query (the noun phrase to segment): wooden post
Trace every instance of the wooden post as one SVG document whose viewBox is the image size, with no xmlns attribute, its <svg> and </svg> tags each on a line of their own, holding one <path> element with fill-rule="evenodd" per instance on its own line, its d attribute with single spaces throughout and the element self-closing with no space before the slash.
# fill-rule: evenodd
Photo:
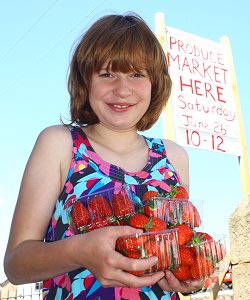
<svg viewBox="0 0 250 300">
<path fill-rule="evenodd" d="M 171 97 L 170 99 L 166 99 L 166 101 L 168 100 L 168 102 L 162 113 L 163 123 L 163 138 L 167 138 L 174 141 L 175 140 L 174 127 L 173 114 L 171 104 Z M 163 13 L 159 12 L 155 14 L 155 33 L 165 53 L 167 59 L 168 59 L 167 52 L 167 42 L 166 31 L 165 18 Z"/>
<path fill-rule="evenodd" d="M 233 57 L 229 38 L 225 36 L 220 39 L 222 45 L 224 45 L 226 50 L 228 54 L 230 70 L 231 77 L 232 83 L 232 88 L 234 96 L 237 116 L 238 120 L 240 136 L 241 147 L 242 151 L 240 158 L 239 156 L 240 172 L 241 180 L 243 196 L 249 193 L 250 193 L 250 177 L 248 159 L 246 141 L 243 121 L 240 104 L 239 94 L 238 93 L 236 75 L 233 62 Z"/>
</svg>

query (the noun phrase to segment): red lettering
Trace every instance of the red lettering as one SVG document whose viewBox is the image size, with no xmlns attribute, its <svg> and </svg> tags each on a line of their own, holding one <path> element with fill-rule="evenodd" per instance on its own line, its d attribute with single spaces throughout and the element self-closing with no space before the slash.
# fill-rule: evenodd
<svg viewBox="0 0 250 300">
<path fill-rule="evenodd" d="M 220 53 L 218 53 L 217 56 L 218 59 L 217 60 L 219 64 L 224 65 L 222 57 L 221 58 L 222 54 Z"/>
<path fill-rule="evenodd" d="M 206 67 L 205 66 L 204 61 L 203 64 L 204 78 L 205 78 L 209 77 L 212 81 L 213 80 L 209 72 L 209 71 L 211 67 L 211 65 L 210 65 Z"/>
<path fill-rule="evenodd" d="M 184 61 L 183 62 L 182 70 L 185 68 L 183 67 L 187 67 L 190 73 L 192 73 L 192 72 L 189 65 L 187 58 L 185 57 Z"/>
<path fill-rule="evenodd" d="M 223 98 L 224 92 L 224 88 L 220 86 L 212 86 L 210 83 L 197 80 L 187 79 L 186 83 L 185 81 L 184 81 L 182 76 L 180 76 L 180 90 L 182 91 L 187 90 L 185 91 L 189 90 L 191 94 L 194 94 L 198 96 L 203 96 L 208 99 L 210 98 L 211 99 L 215 101 L 225 102 L 227 101 Z"/>
<path fill-rule="evenodd" d="M 168 56 L 168 64 L 170 67 L 170 62 L 173 61 L 173 62 L 177 61 L 179 71 L 180 69 L 180 62 L 179 55 L 176 55 L 175 59 L 168 51 L 167 58 Z"/>
<path fill-rule="evenodd" d="M 193 95 L 193 88 L 192 79 L 190 79 L 190 83 L 183 83 L 182 78 L 182 76 L 180 76 L 180 87 L 181 91 L 183 91 L 183 87 L 187 87 L 191 88 L 192 93 Z"/>
<path fill-rule="evenodd" d="M 218 78 L 219 73 L 218 72 L 218 67 L 214 66 L 214 76 L 215 74 L 214 78 L 215 76 L 215 81 L 219 83 L 221 83 L 219 79 Z"/>
<path fill-rule="evenodd" d="M 218 101 L 226 103 L 227 102 L 223 99 L 221 99 L 221 97 L 223 94 L 224 88 L 217 86 L 216 89 L 217 91 Z"/>
<path fill-rule="evenodd" d="M 184 43 L 180 40 L 178 40 L 178 50 L 179 52 L 181 48 L 183 52 L 186 53 L 185 49 L 182 47 L 184 47 Z"/>
<path fill-rule="evenodd" d="M 210 61 L 214 63 L 216 63 L 216 59 L 213 57 L 215 57 L 215 53 L 214 52 L 210 52 Z"/>
<path fill-rule="evenodd" d="M 223 70 L 224 77 L 224 81 L 225 85 L 227 82 L 226 77 L 226 73 L 229 71 L 226 69 L 221 68 L 222 72 Z"/>
<path fill-rule="evenodd" d="M 174 37 L 170 37 L 170 49 L 172 49 L 172 45 L 173 45 L 177 43 L 175 38 Z"/>
<path fill-rule="evenodd" d="M 214 101 L 215 99 L 212 93 L 211 92 L 212 88 L 211 84 L 210 84 L 206 82 L 205 81 L 204 87 L 205 85 L 205 94 L 207 99 L 208 97 L 208 93 L 213 99 Z"/>
<path fill-rule="evenodd" d="M 199 62 L 197 60 L 193 59 L 192 59 L 193 73 L 194 75 L 196 71 L 197 74 L 198 73 L 202 78 L 203 76 L 200 72 L 198 68 L 199 68 Z"/>
<path fill-rule="evenodd" d="M 201 84 L 201 81 L 195 80 L 194 83 L 196 95 L 202 96 L 204 94 L 197 92 L 201 89 L 199 85 Z"/>
</svg>

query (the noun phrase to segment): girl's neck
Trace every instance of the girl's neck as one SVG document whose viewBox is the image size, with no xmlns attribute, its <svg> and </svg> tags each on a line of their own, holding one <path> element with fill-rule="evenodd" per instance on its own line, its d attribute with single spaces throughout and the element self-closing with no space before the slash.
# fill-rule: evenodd
<svg viewBox="0 0 250 300">
<path fill-rule="evenodd" d="M 108 128 L 105 127 L 100 124 L 98 124 L 94 125 L 88 126 L 84 128 L 84 131 L 89 138 L 97 143 L 109 145 L 115 145 L 120 146 L 122 149 L 124 146 L 127 147 L 134 144 L 134 143 L 138 143 L 138 140 L 141 140 L 142 137 L 140 136 L 135 128 L 133 129 L 126 130 L 122 131 L 119 131 Z"/>
<path fill-rule="evenodd" d="M 148 161 L 148 146 L 145 140 L 142 136 L 138 134 L 136 129 L 120 131 L 111 130 L 99 124 L 85 127 L 83 129 L 89 140 L 94 150 L 99 156 L 102 159 L 107 162 L 120 167 L 124 170 L 131 172 L 135 172 L 140 171 L 144 168 Z"/>
</svg>

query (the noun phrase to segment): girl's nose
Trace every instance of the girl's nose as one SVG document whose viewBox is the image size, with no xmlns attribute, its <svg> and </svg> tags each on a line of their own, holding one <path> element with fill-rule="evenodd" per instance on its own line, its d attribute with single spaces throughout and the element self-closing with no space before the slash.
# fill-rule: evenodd
<svg viewBox="0 0 250 300">
<path fill-rule="evenodd" d="M 129 80 L 125 78 L 117 78 L 113 91 L 113 93 L 117 96 L 121 98 L 126 98 L 132 94 L 132 89 L 129 83 Z"/>
</svg>

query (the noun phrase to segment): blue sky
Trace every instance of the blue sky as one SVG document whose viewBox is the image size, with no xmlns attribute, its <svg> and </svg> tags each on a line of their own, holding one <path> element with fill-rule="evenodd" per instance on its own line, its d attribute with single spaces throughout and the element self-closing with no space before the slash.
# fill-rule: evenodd
<svg viewBox="0 0 250 300">
<path fill-rule="evenodd" d="M 250 68 L 249 52 L 250 44 L 250 24 L 249 13 L 250 5 L 248 0 L 231 1 L 221 0 L 200 1 L 196 0 L 185 1 L 163 0 L 128 0 L 124 1 L 104 0 L 83 1 L 78 0 L 10 1 L 4 1 L 0 2 L 0 21 L 1 35 L 0 58 L 0 107 L 1 111 L 0 126 L 1 141 L 0 154 L 0 219 L 2 231 L 0 247 L 0 256 L 1 262 L 6 245 L 11 220 L 24 168 L 38 134 L 43 128 L 60 122 L 60 116 L 68 117 L 67 72 L 72 46 L 83 31 L 95 20 L 105 14 L 133 11 L 141 15 L 154 31 L 154 16 L 156 12 L 164 12 L 167 26 L 169 26 L 218 42 L 222 36 L 229 36 L 232 49 L 248 149 L 248 157 L 250 150 L 249 72 Z M 228 235 L 228 219 L 242 198 L 241 181 L 237 156 L 187 148 L 190 158 L 191 199 L 195 202 L 203 201 L 203 213 L 204 229 L 213 235 L 224 233 Z M 152 136 L 163 137 L 162 119 L 146 134 Z M 1 264 L 0 269 L 0 280 L 5 279 Z"/>
</svg>

